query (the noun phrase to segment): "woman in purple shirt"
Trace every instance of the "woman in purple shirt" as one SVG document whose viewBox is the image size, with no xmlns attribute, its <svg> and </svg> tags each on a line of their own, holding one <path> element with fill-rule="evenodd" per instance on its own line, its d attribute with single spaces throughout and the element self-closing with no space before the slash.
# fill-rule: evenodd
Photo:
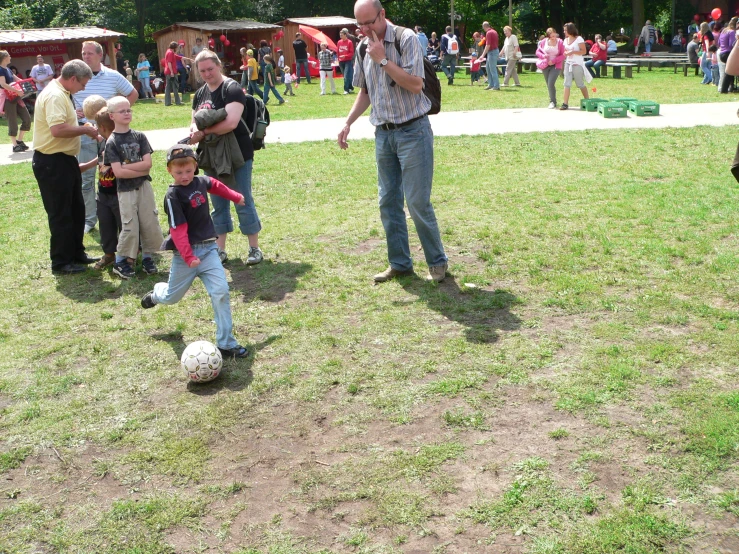
<svg viewBox="0 0 739 554">
<path fill-rule="evenodd" d="M 726 77 L 726 62 L 731 51 L 736 41 L 736 29 L 739 18 L 735 17 L 730 20 L 728 24 L 721 32 L 718 38 L 718 52 L 719 82 L 718 89 L 719 93 L 727 93 L 734 80 L 732 76 Z"/>
</svg>

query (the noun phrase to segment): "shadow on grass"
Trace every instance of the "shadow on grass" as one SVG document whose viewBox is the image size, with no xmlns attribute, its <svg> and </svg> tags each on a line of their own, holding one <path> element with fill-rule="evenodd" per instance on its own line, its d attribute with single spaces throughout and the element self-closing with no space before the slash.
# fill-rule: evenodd
<svg viewBox="0 0 739 554">
<path fill-rule="evenodd" d="M 151 276 L 144 274 L 137 266 L 137 274 L 135 278 L 125 281 L 114 277 L 115 281 L 107 281 L 103 279 L 103 272 L 110 273 L 112 268 L 108 267 L 101 271 L 89 269 L 85 273 L 77 275 L 62 275 L 56 276 L 56 290 L 73 301 L 91 304 L 113 299 L 117 299 L 125 295 L 141 298 L 145 293 L 150 291 L 157 282 L 166 281 L 168 277 L 166 272 Z"/>
<path fill-rule="evenodd" d="M 249 386 L 253 380 L 251 368 L 254 362 L 256 353 L 282 337 L 278 335 L 272 335 L 261 342 L 248 346 L 249 355 L 246 359 L 224 358 L 222 371 L 219 377 L 212 381 L 205 383 L 198 383 L 188 382 L 187 391 L 200 396 L 209 396 L 217 393 L 222 390 L 227 389 L 233 391 L 239 391 Z M 175 331 L 167 333 L 152 334 L 152 338 L 165 342 L 171 347 L 178 360 L 187 346 L 181 332 Z"/>
<path fill-rule="evenodd" d="M 243 269 L 237 270 L 231 266 L 231 274 L 232 280 L 231 289 L 240 291 L 243 295 L 243 301 L 248 302 L 256 298 L 268 302 L 279 302 L 283 300 L 286 294 L 295 291 L 298 278 L 312 270 L 312 265 L 307 263 L 279 262 L 265 260 L 258 265 L 251 267 L 243 266 Z"/>
<path fill-rule="evenodd" d="M 479 288 L 460 287 L 453 276 L 449 276 L 437 286 L 426 282 L 418 278 L 403 278 L 399 281 L 406 292 L 415 295 L 431 309 L 438 312 L 449 320 L 465 325 L 465 336 L 468 341 L 474 343 L 495 343 L 499 338 L 498 330 L 509 331 L 520 329 L 521 320 L 510 312 L 510 306 L 520 303 L 516 296 L 504 290 L 487 291 Z"/>
</svg>

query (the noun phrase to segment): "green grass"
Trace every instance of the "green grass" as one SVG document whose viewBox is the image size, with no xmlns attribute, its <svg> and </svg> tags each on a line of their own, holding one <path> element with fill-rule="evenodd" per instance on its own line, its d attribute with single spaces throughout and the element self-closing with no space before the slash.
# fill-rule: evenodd
<svg viewBox="0 0 739 554">
<path fill-rule="evenodd" d="M 450 276 L 439 286 L 414 277 L 374 286 L 370 276 L 387 266 L 384 233 L 378 215 L 373 143 L 357 140 L 346 153 L 329 143 L 273 146 L 257 153 L 253 189 L 264 228 L 260 238 L 267 259 L 259 266 L 245 266 L 248 243 L 240 234 L 229 238 L 231 299 L 236 336 L 253 351 L 249 359 L 227 362 L 222 376 L 209 385 L 187 385 L 178 360 L 186 343 L 215 337 L 210 300 L 199 281 L 179 304 L 142 311 L 138 301 L 162 276 L 120 281 L 107 272 L 56 278 L 49 272 L 47 223 L 29 163 L 4 167 L 0 185 L 9 193 L 0 227 L 0 287 L 0 340 L 7 354 L 0 362 L 0 550 L 11 552 L 197 552 L 286 553 L 495 551 L 513 543 L 524 553 L 705 552 L 734 539 L 738 515 L 739 421 L 736 357 L 739 346 L 738 240 L 739 188 L 726 169 L 736 146 L 729 132 L 708 128 L 594 132 L 436 139 L 433 200 L 450 263 Z M 597 164 L 574 144 L 622 144 L 628 138 L 629 148 L 609 150 L 610 164 Z M 153 177 L 160 202 L 168 182 L 161 153 L 156 153 Z M 411 250 L 420 275 L 426 268 L 411 221 Z M 711 172 L 696 171 L 708 158 L 695 144 L 712 144 Z M 89 253 L 101 254 L 96 234 L 85 238 Z M 167 269 L 170 254 L 161 254 L 160 268 Z M 479 148 L 489 153 L 481 166 Z"/>
<path fill-rule="evenodd" d="M 644 67 L 640 73 L 635 73 L 632 79 L 615 80 L 610 77 L 593 80 L 589 88 L 592 97 L 633 97 L 650 100 L 664 104 L 719 102 L 736 102 L 735 95 L 718 95 L 715 87 L 699 86 L 700 78 L 690 74 L 686 79 L 680 71 L 676 76 L 671 68 L 660 68 L 649 71 Z M 471 86 L 469 77 L 459 68 L 454 86 L 448 86 L 444 75 L 439 73 L 442 89 L 442 111 L 484 110 L 506 108 L 539 108 L 548 105 L 546 85 L 541 74 L 525 71 L 521 75 L 522 87 L 505 89 L 499 92 L 483 91 L 484 85 Z M 303 83 L 296 90 L 296 96 L 288 98 L 289 102 L 279 107 L 274 101 L 269 104 L 271 120 L 276 121 L 346 117 L 356 96 L 330 95 L 320 97 L 317 77 L 310 85 Z M 136 104 L 132 126 L 140 131 L 189 127 L 191 116 L 191 94 L 190 100 L 180 107 L 174 105 L 167 107 L 160 103 L 142 102 Z M 0 143 L 10 143 L 6 130 L 7 120 L 0 117 Z M 335 79 L 337 91 L 343 91 L 343 79 Z M 562 80 L 558 84 L 558 97 L 562 94 Z M 26 136 L 32 141 L 32 132 Z"/>
</svg>

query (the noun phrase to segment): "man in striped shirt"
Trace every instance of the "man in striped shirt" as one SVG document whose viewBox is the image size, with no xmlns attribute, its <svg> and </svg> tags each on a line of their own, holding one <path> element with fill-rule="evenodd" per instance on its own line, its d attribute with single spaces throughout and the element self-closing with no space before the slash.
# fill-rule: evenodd
<svg viewBox="0 0 739 554">
<path fill-rule="evenodd" d="M 139 96 L 133 85 L 123 76 L 115 70 L 107 68 L 102 65 L 104 53 L 102 46 L 94 41 L 85 41 L 82 46 L 82 60 L 92 69 L 93 76 L 84 89 L 72 96 L 77 112 L 77 116 L 80 124 L 88 123 L 82 111 L 84 100 L 89 96 L 94 94 L 99 95 L 107 100 L 118 95 L 126 97 L 131 105 L 135 103 Z M 82 192 L 85 204 L 85 223 L 84 232 L 88 233 L 92 230 L 97 222 L 95 191 L 95 181 L 97 164 L 91 169 L 82 173 Z M 97 140 L 84 135 L 82 135 L 80 152 L 77 158 L 80 163 L 85 163 L 98 156 Z"/>
<path fill-rule="evenodd" d="M 419 236 L 429 270 L 426 280 L 440 282 L 445 278 L 447 262 L 434 210 L 430 200 L 433 176 L 433 135 L 427 114 L 432 104 L 423 92 L 424 82 L 423 52 L 417 37 L 411 29 L 402 30 L 399 53 L 395 45 L 397 27 L 386 20 L 384 9 L 379 0 L 357 0 L 354 7 L 357 26 L 367 38 L 366 48 L 361 45 L 355 59 L 353 86 L 361 88 L 350 111 L 345 125 L 338 136 L 339 148 L 346 149 L 351 126 L 371 105 L 370 122 L 376 127 L 375 136 L 380 214 L 385 231 L 388 250 L 389 268 L 373 277 L 376 282 L 385 282 L 398 276 L 413 275 L 413 263 L 411 258 L 404 207 L 404 197 Z"/>
</svg>

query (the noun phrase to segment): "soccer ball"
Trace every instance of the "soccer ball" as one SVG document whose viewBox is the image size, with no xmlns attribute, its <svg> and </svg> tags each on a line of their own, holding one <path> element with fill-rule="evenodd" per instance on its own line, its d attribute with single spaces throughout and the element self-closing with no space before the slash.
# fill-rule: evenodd
<svg viewBox="0 0 739 554">
<path fill-rule="evenodd" d="M 197 341 L 188 345 L 185 349 L 181 357 L 181 365 L 185 373 L 190 380 L 194 382 L 207 382 L 216 378 L 220 373 L 222 366 L 222 357 L 220 352 L 216 346 L 206 341 Z"/>
</svg>

